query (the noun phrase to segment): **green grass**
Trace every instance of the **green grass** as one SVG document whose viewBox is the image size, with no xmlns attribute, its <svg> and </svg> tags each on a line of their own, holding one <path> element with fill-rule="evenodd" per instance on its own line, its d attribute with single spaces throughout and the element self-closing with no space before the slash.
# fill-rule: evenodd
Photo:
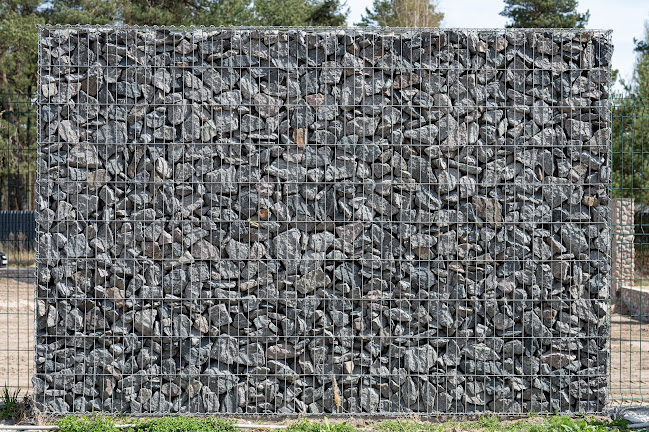
<svg viewBox="0 0 649 432">
<path fill-rule="evenodd" d="M 418 422 L 410 420 L 389 420 L 366 426 L 362 430 L 347 422 L 334 422 L 325 417 L 323 422 L 303 419 L 288 424 L 287 432 L 453 432 L 613 432 L 617 431 L 626 432 L 631 431 L 626 426 L 628 422 L 621 420 L 611 421 L 592 418 L 573 418 L 565 416 L 531 417 L 513 421 L 501 421 L 497 416 L 485 415 L 474 421 Z M 60 432 L 241 432 L 233 421 L 212 417 L 194 417 L 178 416 L 147 419 L 121 419 L 113 417 L 93 416 L 84 417 L 68 416 L 59 420 Z M 133 427 L 119 429 L 114 426 L 119 423 L 135 424 Z"/>
<path fill-rule="evenodd" d="M 559 416 L 555 417 L 549 417 L 547 420 L 531 429 L 530 432 L 607 432 L 616 429 L 622 431 L 627 431 L 629 430 L 626 426 L 630 423 L 624 420 L 606 421 L 601 421 L 585 419 L 575 419 L 565 416 Z"/>
<path fill-rule="evenodd" d="M 608 432 L 616 430 L 623 431 L 628 431 L 626 421 L 600 421 L 595 419 L 579 418 L 573 418 L 566 416 L 532 417 L 513 421 L 501 421 L 497 416 L 485 415 L 474 421 L 452 421 L 437 423 L 391 420 L 380 423 L 372 428 L 380 432 L 445 432 L 468 431 L 493 432 Z"/>
<path fill-rule="evenodd" d="M 0 408 L 0 420 L 8 420 L 13 418 L 16 412 L 16 409 L 18 405 L 18 396 L 20 391 L 17 390 L 11 394 L 5 384 L 4 390 L 1 396 L 0 401 L 3 404 Z"/>
<path fill-rule="evenodd" d="M 118 430 L 115 427 L 116 422 L 114 418 L 99 416 L 93 416 L 83 417 L 68 416 L 61 418 L 58 422 L 59 430 L 63 432 L 112 432 Z"/>
<path fill-rule="evenodd" d="M 178 417 L 165 417 L 143 421 L 134 428 L 136 432 L 239 432 L 233 422 L 214 417 L 205 417 L 201 418 L 177 416 Z"/>
<path fill-rule="evenodd" d="M 347 422 L 337 423 L 330 422 L 325 415 L 323 423 L 302 419 L 289 425 L 287 429 L 290 432 L 359 432 L 359 430 Z"/>
<path fill-rule="evenodd" d="M 146 419 L 121 419 L 103 416 L 87 416 L 83 417 L 71 416 L 62 417 L 58 422 L 59 432 L 239 432 L 232 421 L 222 419 L 214 417 L 189 417 L 183 416 L 165 417 Z M 134 427 L 124 428 L 117 428 L 115 424 L 126 424 L 134 424 Z"/>
</svg>

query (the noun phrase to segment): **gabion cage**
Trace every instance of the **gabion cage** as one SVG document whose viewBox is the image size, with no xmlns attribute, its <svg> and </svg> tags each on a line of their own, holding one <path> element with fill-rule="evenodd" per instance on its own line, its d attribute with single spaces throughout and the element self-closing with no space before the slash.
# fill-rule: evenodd
<svg viewBox="0 0 649 432">
<path fill-rule="evenodd" d="M 601 412 L 608 401 L 610 135 L 608 93 L 612 48 L 609 32 L 585 30 L 454 30 L 420 29 L 41 27 L 39 62 L 37 314 L 35 400 L 42 410 L 60 412 L 292 414 L 347 413 L 368 414 L 560 411 Z"/>
</svg>

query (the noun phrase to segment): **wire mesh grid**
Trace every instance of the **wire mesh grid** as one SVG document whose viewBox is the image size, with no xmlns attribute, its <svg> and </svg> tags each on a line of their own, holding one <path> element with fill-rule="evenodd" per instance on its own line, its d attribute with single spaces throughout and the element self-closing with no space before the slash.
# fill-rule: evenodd
<svg viewBox="0 0 649 432">
<path fill-rule="evenodd" d="M 33 366 L 34 310 L 34 256 L 35 226 L 34 215 L 36 167 L 36 122 L 35 99 L 29 90 L 26 94 L 0 93 L 0 325 L 5 331 L 0 330 L 0 386 L 6 386 L 10 393 L 20 392 L 24 395 L 29 392 Z"/>
<path fill-rule="evenodd" d="M 613 134 L 613 160 L 612 253 L 612 316 L 611 355 L 611 397 L 614 405 L 643 404 L 647 402 L 647 387 L 649 383 L 649 359 L 646 352 L 649 341 L 649 292 L 646 287 L 646 268 L 648 220 L 646 189 L 645 185 L 648 160 L 645 156 L 644 148 L 649 131 L 649 111 L 647 107 L 648 99 L 640 98 L 616 98 L 612 106 Z"/>
<path fill-rule="evenodd" d="M 35 400 L 45 411 L 76 412 L 291 414 L 349 413 L 364 414 L 560 411 L 601 412 L 608 401 L 610 138 L 608 90 L 612 49 L 609 32 L 592 31 L 385 29 L 302 29 L 41 27 L 39 59 L 37 314 Z"/>
</svg>

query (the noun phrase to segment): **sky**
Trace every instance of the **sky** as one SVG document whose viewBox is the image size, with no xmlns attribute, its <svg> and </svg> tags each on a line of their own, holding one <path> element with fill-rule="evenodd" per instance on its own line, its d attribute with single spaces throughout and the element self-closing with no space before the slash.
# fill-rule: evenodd
<svg viewBox="0 0 649 432">
<path fill-rule="evenodd" d="M 614 52 L 612 64 L 613 69 L 618 69 L 621 77 L 628 81 L 632 74 L 635 58 L 633 38 L 642 39 L 644 34 L 645 23 L 649 21 L 649 0 L 580 0 L 578 8 L 579 12 L 590 11 L 590 19 L 586 28 L 597 29 L 613 29 Z M 441 27 L 454 28 L 460 27 L 469 28 L 503 28 L 508 20 L 499 14 L 504 8 L 504 2 L 500 0 L 438 0 L 439 10 L 446 15 Z M 350 10 L 347 22 L 351 25 L 358 23 L 367 6 L 371 6 L 373 0 L 346 0 Z"/>
</svg>

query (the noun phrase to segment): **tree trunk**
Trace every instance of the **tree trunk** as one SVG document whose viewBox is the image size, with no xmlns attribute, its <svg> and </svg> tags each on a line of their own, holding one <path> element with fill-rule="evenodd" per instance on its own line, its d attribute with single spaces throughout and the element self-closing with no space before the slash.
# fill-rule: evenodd
<svg viewBox="0 0 649 432">
<path fill-rule="evenodd" d="M 27 210 L 27 194 L 24 175 L 19 173 L 10 173 L 8 177 L 8 193 L 9 195 L 8 210 Z"/>
</svg>

